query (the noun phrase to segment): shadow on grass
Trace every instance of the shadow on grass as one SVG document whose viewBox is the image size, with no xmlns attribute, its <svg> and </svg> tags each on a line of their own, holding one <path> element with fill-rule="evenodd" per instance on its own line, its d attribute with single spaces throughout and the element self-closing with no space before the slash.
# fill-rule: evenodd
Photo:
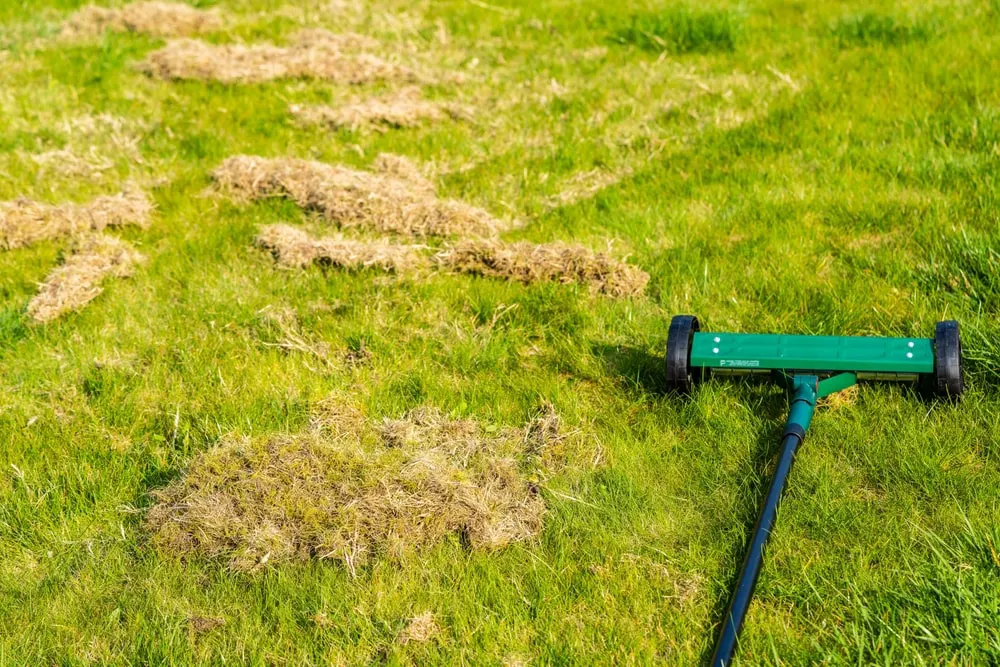
<svg viewBox="0 0 1000 667">
<path fill-rule="evenodd" d="M 782 436 L 788 412 L 788 401 L 785 392 L 777 387 L 762 398 L 760 382 L 741 380 L 731 382 L 731 389 L 741 401 L 757 403 L 767 424 L 758 435 L 749 469 L 759 472 L 759 478 L 741 505 L 735 520 L 743 527 L 744 539 L 733 547 L 726 561 L 726 587 L 712 604 L 710 618 L 713 622 L 711 640 L 701 659 L 701 664 L 708 664 L 714 651 L 716 637 L 731 600 L 732 593 L 739 579 L 745 558 L 746 549 L 759 515 L 761 505 L 771 484 L 777 459 L 780 453 Z M 654 394 L 667 394 L 663 357 L 635 347 L 604 344 L 595 344 L 592 351 L 604 362 L 609 372 L 621 376 L 635 389 Z M 694 398 L 674 392 L 669 392 L 673 400 L 680 404 Z"/>
<path fill-rule="evenodd" d="M 761 506 L 772 482 L 775 466 L 781 450 L 781 437 L 783 433 L 788 410 L 787 400 L 783 392 L 778 391 L 765 403 L 763 412 L 768 419 L 768 424 L 758 436 L 752 460 L 752 469 L 759 472 L 760 478 L 756 483 L 751 494 L 746 497 L 740 508 L 737 521 L 743 528 L 743 540 L 737 545 L 733 545 L 733 550 L 726 559 L 726 586 L 712 604 L 710 618 L 712 622 L 710 640 L 701 657 L 700 663 L 706 665 L 710 664 L 721 627 L 742 571 L 746 557 L 746 551 L 761 511 Z M 767 551 L 765 546 L 764 557 L 766 563 Z M 794 465 L 789 480 L 794 473 Z"/>
<path fill-rule="evenodd" d="M 0 356 L 2 356 L 3 351 L 11 347 L 19 341 L 27 337 L 28 333 L 28 328 L 24 314 L 23 309 L 5 309 L 0 311 Z"/>
<path fill-rule="evenodd" d="M 650 353 L 646 350 L 631 346 L 597 343 L 592 345 L 592 351 L 601 361 L 609 374 L 622 377 L 631 389 L 657 394 L 668 393 L 665 378 L 664 358 Z"/>
</svg>

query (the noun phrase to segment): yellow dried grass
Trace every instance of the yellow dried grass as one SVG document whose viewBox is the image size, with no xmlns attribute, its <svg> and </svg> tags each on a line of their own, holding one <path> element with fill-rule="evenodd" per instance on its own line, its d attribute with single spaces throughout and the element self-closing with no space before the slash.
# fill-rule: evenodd
<svg viewBox="0 0 1000 667">
<path fill-rule="evenodd" d="M 132 274 L 135 264 L 146 259 L 127 243 L 113 237 L 103 236 L 94 236 L 83 241 L 66 259 L 62 265 L 53 270 L 41 285 L 38 294 L 29 302 L 27 313 L 35 322 L 42 323 L 51 321 L 69 312 L 79 310 L 103 292 L 101 284 L 109 277 L 127 277 Z"/>
<path fill-rule="evenodd" d="M 86 154 L 81 154 L 69 149 L 58 149 L 35 154 L 24 154 L 25 158 L 32 161 L 37 167 L 36 178 L 43 179 L 53 174 L 65 177 L 76 178 L 82 178 L 93 181 L 99 181 L 103 175 L 115 166 L 115 161 L 102 155 L 94 146 Z"/>
<path fill-rule="evenodd" d="M 418 165 L 405 156 L 388 153 L 381 153 L 376 156 L 372 166 L 376 172 L 409 182 L 413 188 L 430 196 L 434 195 L 436 191 L 434 184 L 425 176 Z"/>
<path fill-rule="evenodd" d="M 128 190 L 116 195 L 99 197 L 86 204 L 67 203 L 56 205 L 43 204 L 26 198 L 0 203 L 0 249 L 8 250 L 29 246 L 40 241 L 101 231 L 106 228 L 133 225 L 141 227 L 148 226 L 153 204 L 142 191 Z"/>
<path fill-rule="evenodd" d="M 346 104 L 335 106 L 323 105 L 305 106 L 293 105 L 290 109 L 291 114 L 304 124 L 325 126 L 335 129 L 387 131 L 387 129 L 415 127 L 427 121 L 433 122 L 451 118 L 455 120 L 469 120 L 472 116 L 471 108 L 464 105 L 423 99 L 421 90 L 414 86 L 410 86 L 384 97 L 365 99 L 355 99 Z"/>
<path fill-rule="evenodd" d="M 650 276 L 639 268 L 617 260 L 605 253 L 596 252 L 582 246 L 561 243 L 537 244 L 526 242 L 507 243 L 486 239 L 478 240 L 468 239 L 438 253 L 436 261 L 455 272 L 504 278 L 528 283 L 545 281 L 588 284 L 593 291 L 615 297 L 626 297 L 642 294 Z"/>
<path fill-rule="evenodd" d="M 226 159 L 212 174 L 219 187 L 233 195 L 253 200 L 271 197 L 282 197 L 290 199 L 306 210 L 317 211 L 325 218 L 343 227 L 362 227 L 379 232 L 419 237 L 458 235 L 486 236 L 494 234 L 508 226 L 483 210 L 460 201 L 439 199 L 429 191 L 426 180 L 416 182 L 412 176 L 403 178 L 391 173 L 371 173 L 319 162 L 288 158 L 271 159 L 251 156 L 237 156 Z"/>
<path fill-rule="evenodd" d="M 289 267 L 306 267 L 314 264 L 352 270 L 375 268 L 387 271 L 400 272 L 424 265 L 428 263 L 419 246 L 394 244 L 385 240 L 363 241 L 338 237 L 313 238 L 303 230 L 283 224 L 263 226 L 256 240 L 257 245 L 271 252 L 278 264 Z"/>
<path fill-rule="evenodd" d="M 856 384 L 843 390 L 828 395 L 817 402 L 817 406 L 832 411 L 836 411 L 853 405 L 857 402 L 859 394 L 859 388 Z"/>
<path fill-rule="evenodd" d="M 63 29 L 63 35 L 70 37 L 95 35 L 108 31 L 133 32 L 165 37 L 181 36 L 215 31 L 222 27 L 222 19 L 215 10 L 203 11 L 182 3 L 151 1 L 133 3 L 118 9 L 90 5 L 84 7 L 70 17 Z"/>
<path fill-rule="evenodd" d="M 411 643 L 423 643 L 435 638 L 441 633 L 441 629 L 433 613 L 429 610 L 410 619 L 406 626 L 400 634 L 398 638 L 398 642 L 403 645 Z"/>
<path fill-rule="evenodd" d="M 453 420 L 432 409 L 419 409 L 398 420 L 370 421 L 339 400 L 327 402 L 314 417 L 312 429 L 297 435 L 252 439 L 230 439 L 197 457 L 182 478 L 153 494 L 155 501 L 146 518 L 156 547 L 184 556 L 195 555 L 226 560 L 234 570 L 253 571 L 270 564 L 316 558 L 340 560 L 351 571 L 377 557 L 396 559 L 457 533 L 472 550 L 492 550 L 536 537 L 541 530 L 546 505 L 523 472 L 549 444 L 550 431 L 530 424 L 523 429 L 485 429 L 473 420 Z M 555 417 L 548 408 L 541 417 L 550 421 Z"/>
<path fill-rule="evenodd" d="M 254 83 L 279 79 L 297 78 L 316 79 L 355 84 L 377 81 L 417 81 L 418 77 L 411 69 L 367 53 L 347 53 L 365 38 L 353 34 L 340 38 L 322 31 L 308 31 L 299 35 L 298 41 L 289 46 L 266 44 L 245 45 L 241 44 L 216 45 L 194 39 L 183 39 L 170 42 L 163 48 L 149 54 L 140 65 L 140 70 L 152 76 L 168 80 L 198 80 L 228 83 Z"/>
</svg>

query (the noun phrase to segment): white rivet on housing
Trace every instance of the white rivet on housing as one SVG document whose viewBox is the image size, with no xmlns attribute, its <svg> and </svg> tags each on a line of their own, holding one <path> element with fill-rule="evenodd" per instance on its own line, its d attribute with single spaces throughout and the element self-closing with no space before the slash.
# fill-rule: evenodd
<svg viewBox="0 0 1000 667">
<path fill-rule="evenodd" d="M 719 343 L 721 340 L 721 338 L 717 336 L 713 338 L 715 343 Z"/>
<path fill-rule="evenodd" d="M 915 342 L 911 341 L 907 343 L 909 348 L 913 348 L 915 344 L 913 343 Z"/>
<path fill-rule="evenodd" d="M 907 352 L 906 356 L 908 357 L 906 358 L 911 358 L 913 357 L 913 353 L 911 352 Z"/>
<path fill-rule="evenodd" d="M 719 349 L 720 348 L 717 347 L 713 348 L 713 353 L 719 353 Z"/>
</svg>

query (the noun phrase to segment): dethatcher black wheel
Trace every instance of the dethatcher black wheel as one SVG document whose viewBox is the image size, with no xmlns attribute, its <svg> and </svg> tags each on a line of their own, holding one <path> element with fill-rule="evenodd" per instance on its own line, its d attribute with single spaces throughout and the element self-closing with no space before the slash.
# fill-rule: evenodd
<svg viewBox="0 0 1000 667">
<path fill-rule="evenodd" d="M 697 318 L 693 316 L 680 315 L 672 318 L 669 329 L 666 353 L 666 364 L 667 388 L 674 391 L 689 392 L 694 384 L 694 376 L 690 367 L 690 354 L 693 335 L 700 328 Z"/>
<path fill-rule="evenodd" d="M 964 384 L 961 366 L 961 360 L 962 352 L 958 321 L 951 320 L 937 323 L 935 335 L 935 357 L 933 391 L 936 396 L 959 400 L 964 390 Z"/>
</svg>

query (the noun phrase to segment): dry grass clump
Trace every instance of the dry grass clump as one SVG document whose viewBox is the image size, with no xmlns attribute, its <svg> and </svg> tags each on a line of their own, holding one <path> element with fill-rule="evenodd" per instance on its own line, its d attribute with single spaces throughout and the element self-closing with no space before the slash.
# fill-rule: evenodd
<svg viewBox="0 0 1000 667">
<path fill-rule="evenodd" d="M 284 224 L 264 226 L 256 240 L 258 246 L 270 251 L 280 265 L 291 267 L 306 267 L 313 264 L 353 270 L 369 268 L 398 272 L 417 267 L 427 262 L 419 246 L 394 244 L 384 240 L 364 241 L 335 237 L 313 238 L 303 230 Z"/>
<path fill-rule="evenodd" d="M 858 385 L 854 385 L 842 390 L 828 395 L 820 399 L 817 404 L 819 407 L 823 407 L 829 410 L 834 411 L 853 405 L 858 401 L 859 389 Z"/>
<path fill-rule="evenodd" d="M 133 32 L 159 36 L 180 36 L 214 31 L 222 27 L 222 21 L 217 12 L 200 10 L 183 3 L 154 1 L 132 3 L 119 9 L 101 7 L 92 5 L 84 7 L 70 17 L 63 29 L 64 36 L 96 35 L 108 31 Z"/>
<path fill-rule="evenodd" d="M 471 550 L 492 550 L 539 535 L 546 506 L 526 474 L 549 443 L 550 432 L 534 428 L 488 430 L 473 420 L 454 420 L 433 409 L 418 409 L 399 419 L 372 422 L 340 401 L 328 401 L 315 416 L 312 427 L 301 434 L 227 440 L 196 458 L 182 478 L 153 494 L 156 502 L 147 515 L 147 524 L 156 547 L 182 555 L 194 555 L 225 559 L 234 570 L 251 571 L 269 564 L 315 558 L 340 560 L 350 571 L 376 557 L 398 558 L 457 533 Z"/>
<path fill-rule="evenodd" d="M 417 164 L 405 156 L 388 153 L 381 153 L 376 156 L 372 166 L 376 172 L 403 180 L 408 181 L 414 188 L 423 192 L 430 196 L 434 195 L 436 191 L 434 184 L 425 176 Z"/>
<path fill-rule="evenodd" d="M 281 47 L 270 44 L 246 45 L 238 44 L 216 45 L 193 39 L 183 39 L 170 42 L 164 48 L 150 53 L 140 66 L 141 70 L 152 76 L 169 80 L 210 80 L 225 83 L 253 83 L 288 78 L 308 78 L 355 84 L 377 81 L 416 81 L 417 77 L 412 70 L 367 53 L 346 53 L 347 48 L 356 40 L 338 40 L 331 37 L 319 38 L 316 31 L 309 31 L 291 46 Z"/>
<path fill-rule="evenodd" d="M 589 284 L 594 291 L 614 297 L 624 297 L 642 294 L 650 276 L 639 268 L 617 260 L 605 253 L 596 252 L 581 246 L 561 243 L 535 244 L 526 242 L 506 243 L 494 240 L 466 240 L 438 254 L 438 262 L 456 272 L 505 278 L 528 283 L 546 281 Z"/>
<path fill-rule="evenodd" d="M 35 322 L 44 323 L 55 319 L 68 312 L 80 309 L 99 295 L 102 291 L 101 283 L 108 277 L 127 277 L 131 275 L 135 264 L 146 259 L 124 241 L 109 236 L 94 236 L 84 241 L 63 263 L 52 272 L 40 286 L 38 294 L 28 303 L 27 313 Z"/>
<path fill-rule="evenodd" d="M 440 634 L 441 629 L 432 612 L 428 611 L 411 618 L 407 625 L 399 635 L 398 640 L 400 644 L 405 645 L 413 642 L 420 643 L 426 642 L 434 638 Z"/>
<path fill-rule="evenodd" d="M 219 187 L 237 196 L 253 199 L 272 197 L 286 197 L 307 210 L 316 211 L 342 227 L 363 227 L 379 232 L 411 236 L 492 235 L 506 226 L 484 210 L 459 201 L 438 199 L 429 189 L 425 178 L 422 183 L 388 173 L 371 173 L 319 162 L 289 158 L 272 159 L 250 156 L 236 156 L 227 159 L 214 171 L 213 176 Z"/>
<path fill-rule="evenodd" d="M 469 120 L 472 116 L 472 110 L 464 105 L 436 101 L 424 100 L 420 88 L 410 86 L 384 97 L 367 99 L 356 99 L 347 104 L 337 106 L 319 105 L 305 107 L 294 105 L 290 108 L 291 113 L 303 123 L 330 127 L 336 129 L 385 131 L 389 129 L 415 127 L 427 121 L 434 122 L 450 118 L 456 120 Z"/>
<path fill-rule="evenodd" d="M 40 241 L 91 232 L 99 232 L 106 228 L 130 225 L 145 227 L 149 224 L 149 217 L 153 209 L 153 204 L 143 192 L 132 190 L 111 196 L 101 196 L 86 204 L 69 203 L 57 205 L 44 204 L 25 198 L 0 203 L 0 249 L 7 250 L 29 246 Z"/>
</svg>

